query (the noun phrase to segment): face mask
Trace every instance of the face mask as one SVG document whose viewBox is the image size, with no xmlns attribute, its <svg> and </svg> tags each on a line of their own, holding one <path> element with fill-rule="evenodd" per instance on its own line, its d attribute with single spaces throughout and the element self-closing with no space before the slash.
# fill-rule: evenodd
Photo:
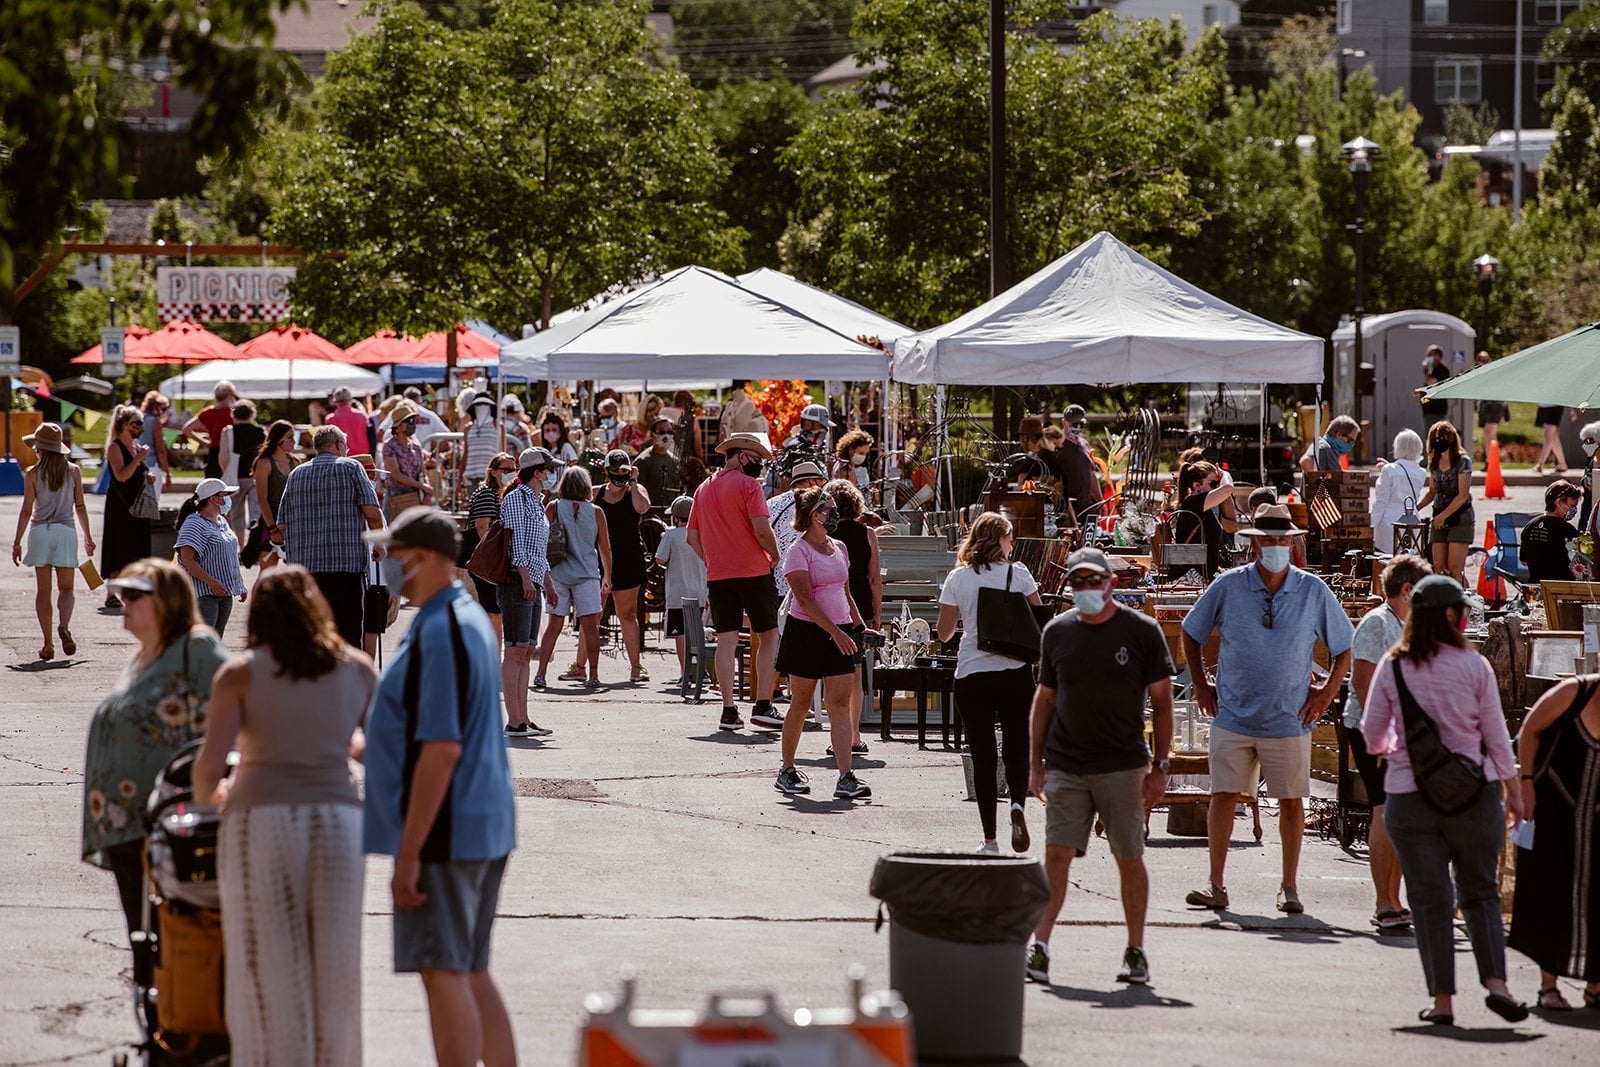
<svg viewBox="0 0 1600 1067">
<path fill-rule="evenodd" d="M 1350 452 L 1354 446 L 1354 441 L 1346 440 L 1331 436 L 1326 438 L 1329 446 L 1336 454 L 1342 456 Z"/>
<path fill-rule="evenodd" d="M 853 466 L 858 466 L 862 465 L 866 462 L 867 456 L 864 454 L 851 455 L 850 461 Z"/>
<path fill-rule="evenodd" d="M 837 512 L 829 512 L 824 515 L 823 520 L 824 527 L 827 532 L 832 533 L 836 531 L 840 521 Z"/>
<path fill-rule="evenodd" d="M 401 597 L 407 576 L 405 569 L 401 561 L 393 556 L 385 556 L 379 563 L 379 580 L 392 596 Z"/>
<path fill-rule="evenodd" d="M 543 485 L 546 491 L 554 492 L 559 481 L 559 475 L 552 471 L 544 480 Z"/>
<path fill-rule="evenodd" d="M 500 473 L 499 478 L 501 485 L 510 485 L 516 478 L 516 472 L 505 471 Z"/>
<path fill-rule="evenodd" d="M 1086 615 L 1096 615 L 1103 611 L 1106 605 L 1106 593 L 1102 590 L 1082 589 L 1074 593 L 1075 603 L 1081 614 Z"/>
<path fill-rule="evenodd" d="M 632 478 L 627 474 L 609 474 L 608 479 L 613 485 L 620 486 L 626 486 Z"/>
<path fill-rule="evenodd" d="M 561 432 L 554 428 L 544 431 L 544 440 L 554 443 L 559 442 L 561 437 Z"/>
<path fill-rule="evenodd" d="M 615 429 L 618 424 L 618 419 L 614 416 L 606 416 L 601 418 L 600 425 L 607 430 Z"/>
<path fill-rule="evenodd" d="M 229 496 L 223 499 L 219 515 L 226 516 L 232 511 L 233 498 Z"/>
<path fill-rule="evenodd" d="M 1576 517 L 1578 513 L 1578 506 L 1574 505 L 1565 511 L 1563 518 L 1569 522 L 1573 521 Z"/>
<path fill-rule="evenodd" d="M 1272 573 L 1278 573 L 1287 569 L 1290 564 L 1290 548 L 1286 546 L 1263 546 L 1260 550 L 1262 566 Z"/>
<path fill-rule="evenodd" d="M 737 467 L 750 477 L 758 477 L 762 462 L 759 458 L 749 454 L 744 454 L 744 457 L 738 460 Z"/>
<path fill-rule="evenodd" d="M 668 434 L 657 434 L 654 438 L 655 445 L 659 448 L 666 448 L 670 446 L 672 442 L 672 437 Z"/>
<path fill-rule="evenodd" d="M 1596 451 L 1600 449 L 1600 442 L 1590 441 L 1582 441 L 1581 446 L 1586 455 L 1591 457 L 1595 455 Z"/>
<path fill-rule="evenodd" d="M 1468 630 L 1469 619 L 1468 615 L 1463 611 L 1458 620 L 1458 625 L 1460 632 L 1464 633 Z"/>
</svg>

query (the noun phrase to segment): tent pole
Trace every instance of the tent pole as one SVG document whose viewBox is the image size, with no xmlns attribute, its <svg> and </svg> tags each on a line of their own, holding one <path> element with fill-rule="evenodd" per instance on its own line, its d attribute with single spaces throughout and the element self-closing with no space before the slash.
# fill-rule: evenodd
<svg viewBox="0 0 1600 1067">
<path fill-rule="evenodd" d="M 1265 446 L 1267 419 L 1267 397 L 1265 383 L 1260 383 L 1259 388 L 1258 467 L 1258 486 L 1265 486 L 1267 480 L 1265 468 Z"/>
<path fill-rule="evenodd" d="M 935 402 L 935 425 L 939 428 L 934 443 L 935 450 L 935 510 L 943 510 L 945 476 L 948 471 L 948 430 L 945 424 L 945 411 L 946 387 L 942 383 L 936 387 Z"/>
</svg>

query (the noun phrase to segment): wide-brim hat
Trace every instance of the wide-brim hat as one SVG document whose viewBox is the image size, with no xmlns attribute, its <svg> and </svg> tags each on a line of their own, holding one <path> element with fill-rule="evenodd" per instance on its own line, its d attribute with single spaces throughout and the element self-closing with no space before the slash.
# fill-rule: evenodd
<svg viewBox="0 0 1600 1067">
<path fill-rule="evenodd" d="M 737 449 L 755 452 L 764 459 L 769 460 L 773 458 L 770 442 L 765 435 L 753 432 L 736 432 L 729 435 L 716 446 L 716 452 L 726 455 L 729 451 Z"/>
<path fill-rule="evenodd" d="M 50 452 L 70 455 L 70 447 L 65 443 L 63 427 L 55 423 L 42 423 L 35 432 L 22 438 L 23 443 L 37 452 Z"/>
<path fill-rule="evenodd" d="M 796 464 L 789 474 L 791 482 L 795 482 L 808 479 L 825 480 L 827 476 L 815 462 L 803 461 Z"/>
<path fill-rule="evenodd" d="M 402 398 L 393 408 L 391 412 L 391 420 L 395 423 L 399 423 L 420 415 L 420 410 L 415 403 L 407 399 Z"/>
<path fill-rule="evenodd" d="M 1302 534 L 1307 532 L 1295 526 L 1288 507 L 1282 504 L 1264 503 L 1256 508 L 1249 527 L 1241 529 L 1237 533 L 1243 536 L 1286 536 Z"/>
</svg>

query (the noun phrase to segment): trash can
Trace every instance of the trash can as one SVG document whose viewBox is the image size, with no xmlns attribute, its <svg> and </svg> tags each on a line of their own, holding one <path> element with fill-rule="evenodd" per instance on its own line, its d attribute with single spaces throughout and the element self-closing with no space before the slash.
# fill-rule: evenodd
<svg viewBox="0 0 1600 1067">
<path fill-rule="evenodd" d="M 944 852 L 900 852 L 878 859 L 869 891 L 889 908 L 890 983 L 911 1010 L 918 1059 L 923 1062 L 988 1062 L 1018 1059 L 1022 1053 L 1024 974 L 1027 940 L 1048 898 L 1048 882 L 1040 862 L 1024 856 Z"/>
</svg>

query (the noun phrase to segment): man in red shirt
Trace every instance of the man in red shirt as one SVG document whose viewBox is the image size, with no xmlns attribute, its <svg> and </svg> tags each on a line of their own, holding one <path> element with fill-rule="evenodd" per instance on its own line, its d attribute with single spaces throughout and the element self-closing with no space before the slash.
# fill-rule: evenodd
<svg viewBox="0 0 1600 1067">
<path fill-rule="evenodd" d="M 719 729 L 731 731 L 744 727 L 733 697 L 736 650 L 744 616 L 749 615 L 751 630 L 759 646 L 756 658 L 755 700 L 750 723 L 765 728 L 782 729 L 783 716 L 770 702 L 774 687 L 779 599 L 772 570 L 781 561 L 761 483 L 757 478 L 763 462 L 772 459 L 770 444 L 763 433 L 741 432 L 729 434 L 716 448 L 727 457 L 726 465 L 698 488 L 688 527 L 687 544 L 706 563 L 709 615 L 717 637 L 716 674 L 724 705 Z"/>
<path fill-rule="evenodd" d="M 325 419 L 327 424 L 336 426 L 345 433 L 353 452 L 368 452 L 370 448 L 368 425 L 368 415 L 364 409 L 353 406 L 351 389 L 342 386 L 334 390 L 331 398 L 335 406 Z"/>
<path fill-rule="evenodd" d="M 214 405 L 204 409 L 184 425 L 182 432 L 206 445 L 208 449 L 204 465 L 204 476 L 210 478 L 220 478 L 222 474 L 220 448 L 223 430 L 233 423 L 232 409 L 239 399 L 233 383 L 222 379 L 214 386 Z"/>
</svg>

